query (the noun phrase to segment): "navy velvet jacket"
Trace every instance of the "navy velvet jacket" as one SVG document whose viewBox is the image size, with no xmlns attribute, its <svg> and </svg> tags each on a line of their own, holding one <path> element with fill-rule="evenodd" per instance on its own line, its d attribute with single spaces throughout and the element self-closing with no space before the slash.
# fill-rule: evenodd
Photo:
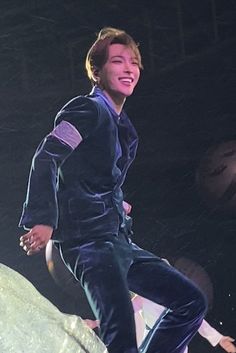
<svg viewBox="0 0 236 353">
<path fill-rule="evenodd" d="M 58 241 L 73 239 L 82 241 L 111 234 L 118 234 L 120 228 L 125 226 L 125 217 L 122 204 L 123 198 L 121 187 L 124 182 L 128 168 L 135 157 L 138 141 L 137 133 L 124 110 L 118 117 L 111 104 L 99 88 L 95 87 L 89 95 L 76 97 L 67 103 L 56 116 L 55 123 L 55 128 L 62 122 L 68 123 L 79 132 L 83 141 L 73 149 L 73 143 L 67 143 L 50 133 L 39 145 L 33 158 L 26 197 L 19 226 L 26 228 L 31 228 L 37 224 L 51 225 L 54 229 L 53 240 Z M 67 141 L 72 137 L 67 134 Z"/>
</svg>

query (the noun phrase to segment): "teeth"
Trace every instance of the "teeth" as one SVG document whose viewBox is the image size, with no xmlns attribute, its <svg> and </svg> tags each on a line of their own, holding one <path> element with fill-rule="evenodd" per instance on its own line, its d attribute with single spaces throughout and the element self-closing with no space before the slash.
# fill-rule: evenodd
<svg viewBox="0 0 236 353">
<path fill-rule="evenodd" d="M 132 83 L 132 79 L 126 78 L 128 79 L 121 79 L 121 81 L 129 83 Z"/>
</svg>

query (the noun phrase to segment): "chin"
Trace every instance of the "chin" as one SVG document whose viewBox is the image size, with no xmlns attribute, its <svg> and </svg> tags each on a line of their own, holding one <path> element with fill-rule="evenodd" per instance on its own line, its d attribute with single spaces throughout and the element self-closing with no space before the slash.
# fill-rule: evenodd
<svg viewBox="0 0 236 353">
<path fill-rule="evenodd" d="M 133 94 L 134 89 L 129 89 L 131 90 L 126 90 L 128 91 L 124 92 L 124 96 L 127 97 Z"/>
</svg>

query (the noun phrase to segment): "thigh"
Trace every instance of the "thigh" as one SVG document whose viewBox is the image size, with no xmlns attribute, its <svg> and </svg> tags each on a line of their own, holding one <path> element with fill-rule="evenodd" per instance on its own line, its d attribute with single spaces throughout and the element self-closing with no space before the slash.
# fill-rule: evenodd
<svg viewBox="0 0 236 353">
<path fill-rule="evenodd" d="M 190 298 L 193 299 L 198 298 L 201 293 L 195 284 L 164 260 L 147 251 L 144 250 L 133 244 L 134 261 L 128 272 L 128 283 L 130 290 L 150 300 L 170 309 L 174 309 L 188 302 Z"/>
<path fill-rule="evenodd" d="M 61 249 L 61 253 L 64 261 L 86 292 L 91 287 L 105 288 L 103 289 L 111 293 L 115 292 L 116 288 L 120 287 L 122 288 L 127 287 L 127 272 L 131 261 L 129 255 L 126 255 L 126 249 L 121 249 L 113 241 L 106 240 L 102 241 L 93 241 L 83 245 L 70 247 L 62 246 Z M 123 256 L 119 256 L 122 251 L 123 250 Z"/>
<path fill-rule="evenodd" d="M 132 260 L 131 257 L 130 247 L 125 243 L 115 241 L 95 241 L 76 248 L 66 249 L 62 250 L 62 254 L 66 263 L 72 268 L 75 276 L 80 282 L 85 291 L 88 300 L 95 316 L 100 321 L 101 335 L 102 339 L 108 343 L 111 336 L 110 330 L 119 332 L 120 340 L 124 340 L 127 335 L 127 327 L 131 328 L 129 334 L 135 342 L 135 330 L 134 321 L 132 313 L 133 311 L 127 281 L 127 272 Z"/>
</svg>

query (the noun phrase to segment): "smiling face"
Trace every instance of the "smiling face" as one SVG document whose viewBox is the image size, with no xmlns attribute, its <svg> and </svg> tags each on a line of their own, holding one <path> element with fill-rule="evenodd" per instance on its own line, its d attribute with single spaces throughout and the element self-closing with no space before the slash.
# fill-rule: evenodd
<svg viewBox="0 0 236 353">
<path fill-rule="evenodd" d="M 96 77 L 99 87 L 101 87 L 104 93 L 114 104 L 117 110 L 121 110 L 126 98 L 132 94 L 135 87 L 139 80 L 140 74 L 139 62 L 131 48 L 122 44 L 110 44 L 108 51 L 108 57 L 106 62 L 102 68 L 96 72 Z"/>
</svg>

